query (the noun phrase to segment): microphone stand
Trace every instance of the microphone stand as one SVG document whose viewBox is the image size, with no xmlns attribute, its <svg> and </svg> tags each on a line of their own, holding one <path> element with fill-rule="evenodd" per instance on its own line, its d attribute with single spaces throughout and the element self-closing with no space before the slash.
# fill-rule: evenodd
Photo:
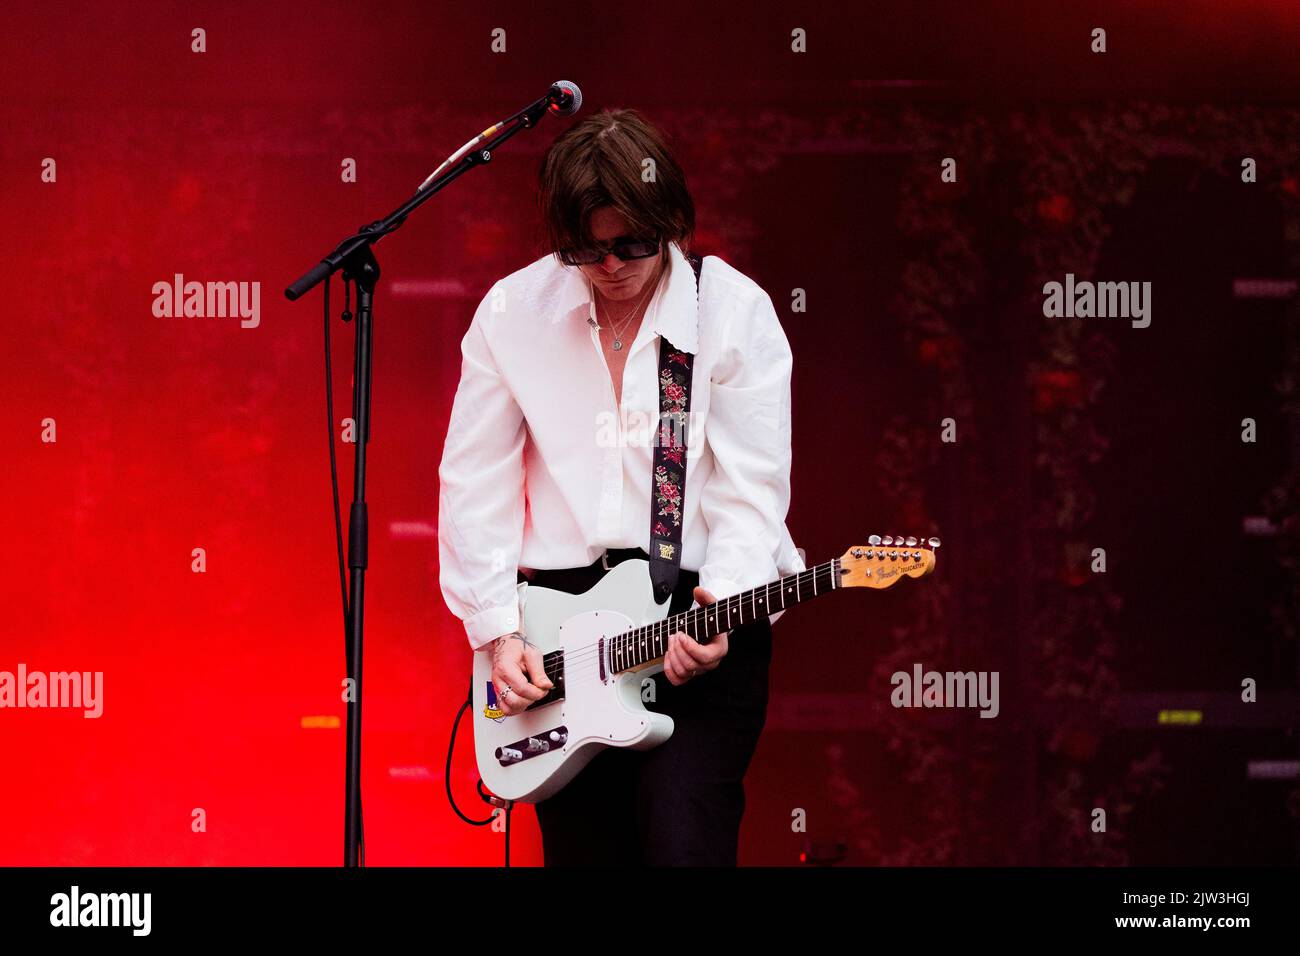
<svg viewBox="0 0 1300 956">
<path fill-rule="evenodd" d="M 357 438 L 354 459 L 354 488 L 349 517 L 348 560 L 350 587 L 348 641 L 348 677 L 353 681 L 347 706 L 345 831 L 344 866 L 359 867 L 361 812 L 362 675 L 365 574 L 368 562 L 368 511 L 365 493 L 366 449 L 371 434 L 372 304 L 381 269 L 371 246 L 403 224 L 407 216 L 455 179 L 475 167 L 490 162 L 493 150 L 523 129 L 535 126 L 548 109 L 559 112 L 573 112 L 563 92 L 554 87 L 548 94 L 497 126 L 503 131 L 467 152 L 448 172 L 421 187 L 414 196 L 389 215 L 364 227 L 341 242 L 334 250 L 284 291 L 292 302 L 341 268 L 345 280 L 356 281 L 358 293 L 355 334 L 353 416 Z"/>
</svg>

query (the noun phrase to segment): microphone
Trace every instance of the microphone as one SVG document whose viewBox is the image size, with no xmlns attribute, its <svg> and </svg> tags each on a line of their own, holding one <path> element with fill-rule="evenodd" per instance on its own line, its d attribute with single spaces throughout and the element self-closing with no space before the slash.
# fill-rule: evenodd
<svg viewBox="0 0 1300 956">
<path fill-rule="evenodd" d="M 571 115 L 577 112 L 581 107 L 583 98 L 580 88 L 569 80 L 555 81 L 548 92 L 549 108 L 560 115 Z"/>
<path fill-rule="evenodd" d="M 467 153 L 492 139 L 500 130 L 530 111 L 534 111 L 532 122 L 540 118 L 542 107 L 559 115 L 572 115 L 580 109 L 582 102 L 582 92 L 576 84 L 566 80 L 561 80 L 553 83 L 545 96 L 512 116 L 489 127 L 470 140 L 440 164 L 417 188 L 417 193 L 423 190 L 440 175 L 442 171 L 458 161 Z"/>
</svg>

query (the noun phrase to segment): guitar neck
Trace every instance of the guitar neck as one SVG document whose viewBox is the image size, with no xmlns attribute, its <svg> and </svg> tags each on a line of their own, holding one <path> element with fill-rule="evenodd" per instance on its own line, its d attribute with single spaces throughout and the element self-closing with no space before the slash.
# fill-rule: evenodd
<svg viewBox="0 0 1300 956">
<path fill-rule="evenodd" d="M 840 586 L 840 559 L 836 558 L 811 568 L 720 600 L 713 604 L 679 613 L 654 624 L 644 626 L 612 637 L 609 644 L 613 671 L 620 672 L 638 667 L 666 655 L 670 635 L 682 631 L 700 644 L 714 635 L 760 619 L 836 589 Z"/>
</svg>

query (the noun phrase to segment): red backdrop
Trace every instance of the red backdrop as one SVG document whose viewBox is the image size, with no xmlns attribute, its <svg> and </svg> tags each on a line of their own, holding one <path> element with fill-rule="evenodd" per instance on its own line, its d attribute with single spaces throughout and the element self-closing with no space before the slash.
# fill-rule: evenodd
<svg viewBox="0 0 1300 956">
<path fill-rule="evenodd" d="M 343 653 L 324 429 L 320 294 L 289 304 L 281 291 L 345 232 L 392 209 L 449 153 L 562 78 L 579 82 L 592 109 L 635 106 L 676 137 L 700 207 L 699 251 L 721 255 L 770 289 L 796 352 L 794 539 L 820 562 L 873 533 L 940 531 L 951 498 L 879 494 L 872 463 L 886 422 L 864 405 L 850 423 L 826 412 L 863 393 L 905 397 L 917 360 L 885 317 L 897 288 L 900 146 L 867 132 L 878 111 L 986 101 L 993 110 L 1026 93 L 1057 100 L 1210 95 L 1229 79 L 1262 101 L 1294 89 L 1296 19 L 1282 3 L 1166 6 L 1164 22 L 1115 7 L 1108 15 L 1115 54 L 1102 70 L 1089 57 L 1085 11 L 1031 15 L 1038 4 L 1007 4 L 997 17 L 969 9 L 879 12 L 744 4 L 616 5 L 194 4 L 8 10 L 0 50 L 2 103 L 0 272 L 6 280 L 5 561 L 0 669 L 103 671 L 104 716 L 91 720 L 72 709 L 0 712 L 0 864 L 337 864 L 342 849 Z M 443 767 L 451 721 L 467 689 L 467 645 L 436 588 L 436 473 L 465 326 L 489 283 L 540 255 L 532 186 L 540 152 L 569 121 L 549 119 L 434 200 L 377 249 L 384 269 L 376 321 L 370 488 L 372 545 L 367 594 L 365 804 L 371 864 L 497 864 L 501 836 L 457 821 L 443 798 Z M 870 720 L 852 709 L 876 660 L 871 628 L 908 618 L 910 597 L 887 595 L 871 606 L 837 598 L 796 612 L 781 623 L 772 689 L 778 704 L 753 769 L 742 862 L 795 862 L 805 842 L 789 825 L 792 808 L 809 809 L 817 837 L 834 841 L 907 823 L 914 799 L 889 755 L 898 739 L 869 738 Z M 230 319 L 154 317 L 152 286 L 181 272 L 187 280 L 261 282 L 259 328 Z M 466 726 L 451 781 L 466 811 L 483 817 Z M 334 323 L 336 417 L 348 415 L 352 328 Z M 515 859 L 539 861 L 535 819 L 515 813 Z M 787 314 L 792 287 L 809 288 L 819 309 L 803 319 Z M 351 487 L 351 445 L 340 444 L 343 500 Z M 790 30 L 808 30 L 809 55 L 791 54 Z M 849 850 L 854 862 L 875 862 L 869 840 Z M 789 133 L 817 112 L 818 136 Z M 357 160 L 357 183 L 340 181 L 345 158 Z M 193 28 L 206 30 L 206 53 L 191 51 Z M 192 549 L 206 549 L 206 572 L 192 572 Z M 490 49 L 496 27 L 506 29 L 506 53 Z M 57 161 L 57 181 L 41 181 L 44 159 Z M 41 441 L 44 419 L 56 421 L 57 442 Z M 1213 38 L 1218 59 L 1200 59 Z"/>
</svg>

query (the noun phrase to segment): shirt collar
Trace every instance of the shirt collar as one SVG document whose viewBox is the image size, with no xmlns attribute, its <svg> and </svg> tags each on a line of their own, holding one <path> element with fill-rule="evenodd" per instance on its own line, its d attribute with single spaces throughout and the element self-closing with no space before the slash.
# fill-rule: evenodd
<svg viewBox="0 0 1300 956">
<path fill-rule="evenodd" d="M 675 242 L 669 242 L 669 269 L 666 277 L 661 280 L 662 287 L 657 294 L 658 302 L 657 306 L 652 303 L 651 332 L 667 338 L 677 349 L 694 354 L 698 346 L 698 300 L 694 273 L 690 263 Z M 559 302 L 560 315 L 567 317 L 578 312 L 584 319 L 593 317 L 594 304 L 589 281 L 577 266 L 559 265 L 565 274 Z"/>
</svg>

